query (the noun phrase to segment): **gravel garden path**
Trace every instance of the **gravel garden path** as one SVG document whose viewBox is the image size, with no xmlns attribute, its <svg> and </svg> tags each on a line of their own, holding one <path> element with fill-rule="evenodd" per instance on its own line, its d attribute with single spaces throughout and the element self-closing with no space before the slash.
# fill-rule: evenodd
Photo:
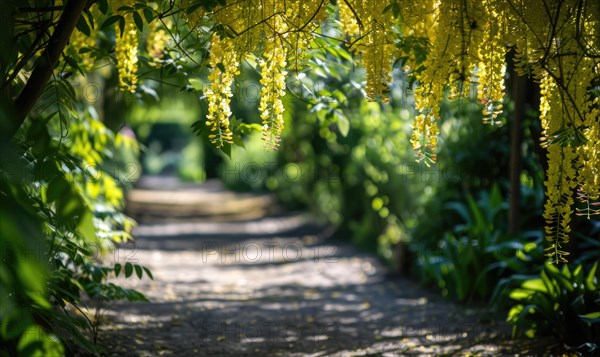
<svg viewBox="0 0 600 357">
<path fill-rule="evenodd" d="M 523 355 L 528 353 L 525 343 L 510 341 L 510 329 L 481 308 L 453 304 L 406 278 L 390 277 L 375 257 L 364 253 L 349 245 L 332 240 L 328 229 L 316 224 L 304 214 L 277 210 L 271 195 L 235 194 L 212 182 L 199 186 L 177 184 L 168 180 L 148 179 L 129 194 L 129 212 L 141 222 L 134 232 L 135 243 L 119 247 L 114 258 L 141 264 L 151 269 L 155 279 L 119 279 L 119 283 L 140 290 L 150 299 L 151 303 L 119 303 L 104 307 L 100 343 L 111 356 L 392 356 L 419 355 Z"/>
</svg>

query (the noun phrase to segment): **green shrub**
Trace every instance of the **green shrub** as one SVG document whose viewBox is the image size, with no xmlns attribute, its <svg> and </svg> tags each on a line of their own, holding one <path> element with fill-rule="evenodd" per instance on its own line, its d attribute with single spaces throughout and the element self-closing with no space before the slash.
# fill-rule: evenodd
<svg viewBox="0 0 600 357">
<path fill-rule="evenodd" d="M 600 290 L 596 273 L 597 267 L 597 262 L 589 269 L 585 269 L 581 264 L 575 267 L 564 265 L 561 270 L 553 264 L 547 263 L 538 277 L 524 276 L 513 276 L 510 283 L 512 288 L 508 290 L 509 299 L 519 302 L 509 310 L 507 321 L 514 326 L 514 335 L 522 335 L 532 338 L 540 336 L 553 336 L 571 347 L 587 353 L 598 352 L 600 348 Z"/>
<path fill-rule="evenodd" d="M 502 228 L 506 223 L 508 206 L 501 195 L 498 186 L 494 185 L 490 193 L 483 191 L 477 201 L 471 195 L 467 195 L 467 203 L 457 201 L 446 204 L 447 210 L 453 212 L 461 218 L 461 223 L 456 224 L 451 231 L 445 232 L 437 248 L 431 249 L 426 246 L 417 244 L 412 247 L 418 259 L 419 272 L 422 282 L 437 284 L 443 295 L 459 301 L 472 300 L 487 300 L 491 295 L 499 278 L 517 272 L 526 272 L 535 271 L 543 260 L 542 239 L 542 231 L 528 231 L 515 236 L 508 235 Z"/>
<path fill-rule="evenodd" d="M 3 161 L 0 167 L 0 280 L 0 355 L 51 355 L 74 354 L 78 351 L 97 354 L 100 348 L 94 344 L 99 328 L 99 316 L 103 302 L 120 299 L 142 302 L 146 298 L 137 291 L 120 287 L 108 281 L 109 277 L 116 276 L 123 271 L 125 276 L 152 275 L 145 267 L 125 261 L 102 262 L 102 255 L 116 249 L 116 244 L 131 240 L 130 232 L 134 222 L 121 213 L 124 203 L 123 189 L 134 173 L 127 166 L 109 165 L 107 158 L 115 159 L 114 163 L 128 164 L 129 159 L 117 160 L 114 155 L 120 150 L 137 157 L 137 143 L 130 138 L 110 131 L 96 117 L 93 109 L 86 107 L 74 107 L 70 99 L 73 92 L 70 83 L 63 79 L 56 79 L 48 85 L 44 95 L 53 96 L 57 90 L 66 92 L 59 102 L 51 101 L 49 105 L 42 100 L 34 110 L 34 118 L 21 127 L 14 140 L 0 140 Z M 70 136 L 64 137 L 64 131 L 68 131 Z"/>
</svg>

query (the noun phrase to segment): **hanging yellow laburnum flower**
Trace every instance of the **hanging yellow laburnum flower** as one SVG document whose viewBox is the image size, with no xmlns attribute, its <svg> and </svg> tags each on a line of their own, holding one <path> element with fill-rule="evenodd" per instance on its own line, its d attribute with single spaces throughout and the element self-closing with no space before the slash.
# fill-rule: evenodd
<svg viewBox="0 0 600 357">
<path fill-rule="evenodd" d="M 138 44 L 137 29 L 131 17 L 129 16 L 125 16 L 125 25 L 123 31 L 118 30 L 118 33 L 116 37 L 116 50 L 115 48 L 119 83 L 119 89 L 133 93 L 136 91 L 137 80 L 138 58 L 137 59 L 138 49 Z"/>
<path fill-rule="evenodd" d="M 286 60 L 287 56 L 284 38 L 287 27 L 280 16 L 274 16 L 271 27 L 270 36 L 265 42 L 263 54 L 260 60 L 261 78 L 261 88 L 259 108 L 260 115 L 262 122 L 262 130 L 263 134 L 262 139 L 265 143 L 265 149 L 270 150 L 278 150 L 282 131 L 284 126 L 284 118 L 283 120 L 284 107 L 282 99 L 285 95 L 286 91 Z M 275 6 L 271 10 L 274 14 L 277 9 Z"/>
<path fill-rule="evenodd" d="M 477 94 L 477 99 L 483 106 L 482 114 L 484 123 L 495 125 L 500 124 L 498 117 L 502 112 L 503 107 L 502 103 L 504 96 L 504 80 L 506 68 L 505 61 L 508 48 L 507 48 L 504 36 L 504 18 L 493 5 L 491 0 L 484 1 L 484 13 L 488 20 L 481 23 L 477 22 L 477 26 L 482 26 L 483 34 L 481 41 L 478 45 L 478 57 L 480 60 L 477 64 L 478 89 Z"/>
<path fill-rule="evenodd" d="M 423 83 L 417 88 L 414 93 L 416 108 L 419 113 L 414 119 L 413 130 L 411 137 L 411 142 L 413 149 L 417 151 L 417 161 L 422 162 L 428 167 L 436 161 L 437 137 L 439 133 L 439 129 L 437 123 L 437 119 L 439 115 L 439 101 L 442 99 L 434 97 L 432 93 L 441 93 L 441 88 L 435 88 L 436 83 Z"/>
<path fill-rule="evenodd" d="M 544 217 L 546 221 L 546 237 L 550 244 L 547 248 L 548 255 L 552 257 L 557 261 L 566 261 L 565 256 L 569 254 L 562 249 L 562 245 L 568 243 L 570 230 L 569 225 L 573 211 L 573 192 L 576 186 L 576 174 L 574 168 L 575 151 L 568 145 L 554 145 L 547 145 L 549 166 L 545 183 L 547 199 L 544 206 Z M 542 77 L 540 85 L 541 89 L 540 114 L 544 134 L 548 140 L 552 140 L 549 133 L 554 133 L 565 127 L 565 119 L 563 115 L 560 95 L 554 81 L 549 75 L 545 73 Z"/>
<path fill-rule="evenodd" d="M 170 22 L 168 19 L 164 21 L 164 26 L 161 21 L 157 20 L 152 21 L 149 26 L 150 30 L 148 35 L 147 40 L 146 50 L 149 56 L 155 60 L 161 60 L 164 56 L 164 52 L 165 48 L 171 39 L 171 36 L 167 32 L 165 26 L 170 26 Z"/>
<path fill-rule="evenodd" d="M 414 120 L 411 141 L 413 148 L 417 153 L 417 161 L 422 162 L 429 167 L 436 159 L 437 137 L 439 130 L 437 122 L 439 118 L 439 105 L 443 99 L 443 89 L 448 83 L 453 64 L 446 58 L 451 54 L 446 51 L 451 38 L 448 32 L 452 30 L 450 26 L 452 16 L 448 13 L 442 20 L 438 20 L 439 14 L 439 8 L 437 4 L 433 4 L 428 15 L 433 17 L 432 27 L 430 30 L 434 35 L 430 57 L 426 60 L 424 65 L 425 69 L 416 76 L 420 85 L 414 91 L 415 107 L 418 113 Z M 439 62 L 434 60 L 436 55 L 442 57 Z M 415 31 L 423 30 L 419 25 Z"/>
<path fill-rule="evenodd" d="M 287 73 L 285 70 L 286 64 L 286 54 L 285 47 L 281 45 L 281 40 L 275 37 L 265 44 L 265 51 L 260 65 L 261 71 L 261 78 L 260 82 L 262 86 L 260 100 L 259 109 L 263 127 L 263 141 L 265 141 L 265 148 L 271 150 L 278 150 L 280 139 L 284 124 L 283 114 L 284 108 L 282 99 L 285 94 L 285 80 Z"/>
<path fill-rule="evenodd" d="M 590 104 L 591 110 L 586 115 L 587 126 L 584 130 L 585 143 L 577 148 L 577 152 L 579 156 L 578 176 L 579 182 L 581 188 L 579 192 L 580 199 L 583 205 L 583 208 L 578 209 L 578 215 L 584 216 L 589 219 L 591 215 L 600 215 L 600 204 L 597 203 L 600 198 L 600 122 L 600 98 L 596 97 Z"/>
<path fill-rule="evenodd" d="M 341 0 L 338 4 L 340 16 L 340 23 L 345 34 L 351 38 L 351 48 L 359 53 L 366 72 L 366 96 L 368 100 L 375 100 L 384 102 L 389 100 L 389 86 L 393 62 L 398 52 L 394 44 L 393 19 L 391 12 L 384 12 L 380 2 L 376 0 Z M 358 19 L 362 19 L 360 23 L 364 26 L 361 30 Z"/>
<path fill-rule="evenodd" d="M 320 23 L 326 18 L 326 9 L 322 4 L 322 0 L 307 0 L 303 1 L 295 1 L 286 3 L 284 9 L 286 15 L 278 21 L 282 22 L 285 18 L 286 27 L 291 29 L 302 28 L 302 31 L 295 31 L 284 33 L 288 67 L 294 71 L 298 71 L 302 69 L 308 56 L 313 35 L 319 28 Z"/>
<path fill-rule="evenodd" d="M 232 133 L 230 129 L 230 120 L 231 115 L 230 104 L 230 98 L 233 96 L 231 88 L 235 75 L 239 74 L 238 68 L 239 64 L 231 39 L 221 39 L 217 34 L 213 34 L 211 41 L 210 64 L 212 68 L 208 78 L 210 82 L 210 88 L 205 92 L 208 103 L 208 113 L 206 117 L 206 124 L 210 129 L 209 139 L 218 149 L 225 144 L 232 144 L 233 140 Z"/>
<path fill-rule="evenodd" d="M 360 33 L 360 28 L 356 17 L 354 11 L 350 6 L 348 2 L 346 2 L 350 0 L 338 0 L 339 15 L 339 19 L 341 27 L 345 35 L 349 37 L 351 43 Z"/>
<path fill-rule="evenodd" d="M 69 48 L 72 55 L 79 59 L 79 66 L 82 70 L 87 71 L 92 70 L 96 61 L 92 55 L 91 49 L 95 46 L 96 42 L 96 36 L 97 32 L 95 28 L 90 31 L 90 36 L 88 36 L 76 29 L 71 36 L 69 43 Z"/>
<path fill-rule="evenodd" d="M 599 197 L 600 168 L 598 125 L 598 99 L 591 92 L 593 82 L 598 76 L 596 60 L 590 54 L 597 50 L 587 46 L 581 38 L 594 33 L 598 23 L 588 16 L 579 19 L 567 15 L 576 10 L 567 4 L 554 4 L 547 9 L 553 16 L 550 21 L 555 25 L 555 32 L 549 48 L 534 40 L 522 44 L 528 46 L 519 57 L 522 62 L 538 58 L 543 62 L 537 61 L 530 68 L 535 78 L 539 78 L 541 91 L 540 110 L 540 118 L 543 130 L 543 145 L 548 151 L 548 165 L 545 184 L 547 197 L 544 208 L 544 216 L 546 223 L 547 255 L 557 262 L 566 262 L 568 253 L 562 247 L 568 242 L 571 230 L 570 223 L 574 211 L 576 191 L 582 208 L 577 207 L 577 213 L 589 217 L 593 214 L 600 214 L 600 210 L 594 208 Z M 547 19 L 539 15 L 530 15 L 531 26 L 527 30 L 534 39 L 547 35 Z"/>
</svg>

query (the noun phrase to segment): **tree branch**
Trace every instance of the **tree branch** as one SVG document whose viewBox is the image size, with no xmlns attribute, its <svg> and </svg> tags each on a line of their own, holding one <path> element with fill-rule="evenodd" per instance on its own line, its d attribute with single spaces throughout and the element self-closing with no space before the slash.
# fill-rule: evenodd
<svg viewBox="0 0 600 357">
<path fill-rule="evenodd" d="M 8 136 L 12 137 L 20 127 L 42 93 L 44 87 L 52 75 L 53 70 L 59 59 L 61 54 L 66 46 L 70 37 L 78 22 L 81 15 L 86 7 L 87 0 L 70 0 L 65 7 L 60 19 L 42 55 L 36 60 L 33 71 L 27 83 L 22 91 L 15 101 L 15 106 L 19 114 L 14 117 L 11 130 Z"/>
</svg>

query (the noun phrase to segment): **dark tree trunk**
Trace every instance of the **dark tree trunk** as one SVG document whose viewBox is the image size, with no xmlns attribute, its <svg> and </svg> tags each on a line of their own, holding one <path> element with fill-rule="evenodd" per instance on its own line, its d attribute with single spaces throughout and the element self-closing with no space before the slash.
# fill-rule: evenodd
<svg viewBox="0 0 600 357">
<path fill-rule="evenodd" d="M 8 136 L 12 137 L 20 127 L 42 93 L 44 87 L 50 78 L 55 67 L 59 60 L 61 55 L 87 4 L 87 0 L 70 0 L 64 8 L 62 15 L 54 31 L 51 36 L 43 53 L 35 62 L 34 69 L 27 83 L 15 101 L 15 106 L 18 112 L 12 122 L 12 126 L 9 130 Z"/>
<path fill-rule="evenodd" d="M 526 99 L 527 77 L 519 76 L 513 71 L 514 76 L 513 81 L 513 89 L 514 109 L 512 117 L 511 134 L 509 171 L 510 180 L 509 203 L 509 211 L 508 234 L 513 235 L 518 234 L 520 223 L 520 180 L 522 165 L 521 151 L 523 139 L 523 133 L 522 124 L 524 120 L 526 109 Z"/>
</svg>

